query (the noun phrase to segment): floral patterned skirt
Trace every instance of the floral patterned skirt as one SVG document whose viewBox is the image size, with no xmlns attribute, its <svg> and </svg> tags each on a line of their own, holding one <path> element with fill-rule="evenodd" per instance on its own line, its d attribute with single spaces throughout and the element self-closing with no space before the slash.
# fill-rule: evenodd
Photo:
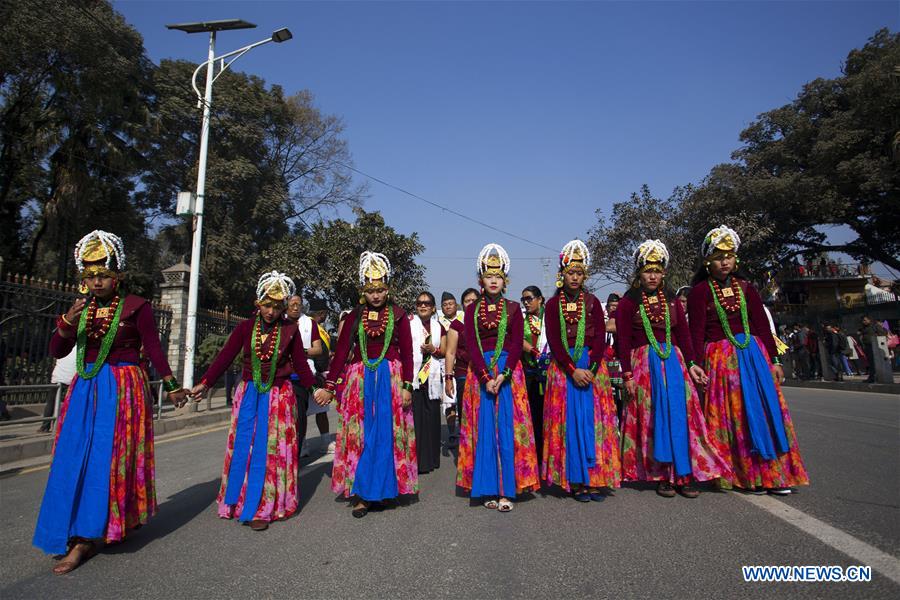
<svg viewBox="0 0 900 600">
<path fill-rule="evenodd" d="M 298 461 L 298 451 L 296 425 L 297 419 L 297 402 L 289 379 L 278 386 L 273 386 L 269 392 L 267 444 L 265 448 L 251 447 L 250 453 L 261 451 L 266 453 L 265 472 L 262 494 L 253 517 L 254 520 L 272 521 L 288 517 L 296 512 L 299 498 Z M 234 450 L 240 409 L 248 388 L 253 382 L 242 381 L 238 386 L 234 396 L 231 421 L 223 467 L 222 481 L 217 499 L 219 516 L 227 519 L 239 517 L 244 509 L 248 481 L 249 461 L 247 467 L 241 470 L 243 477 L 239 498 L 235 504 L 226 504 L 225 498 Z"/>
<path fill-rule="evenodd" d="M 687 410 L 688 442 L 692 474 L 682 477 L 676 477 L 672 463 L 661 463 L 653 460 L 653 446 L 654 442 L 652 389 L 649 359 L 650 346 L 646 345 L 632 350 L 632 361 L 636 395 L 625 402 L 622 431 L 622 450 L 623 478 L 627 481 L 665 481 L 680 485 L 687 483 L 691 480 L 706 481 L 720 477 L 731 478 L 731 468 L 719 455 L 709 433 L 696 389 L 692 383 L 679 347 L 674 347 L 670 360 L 678 360 L 685 382 L 685 401 Z"/>
<path fill-rule="evenodd" d="M 366 368 L 361 361 L 350 364 L 343 373 L 344 387 L 338 408 L 339 425 L 337 434 L 331 486 L 334 493 L 347 497 L 351 496 L 359 462 L 365 444 L 364 419 L 364 392 Z M 415 494 L 419 492 L 416 446 L 412 407 L 402 407 L 402 376 L 400 362 L 393 359 L 390 363 L 394 469 L 400 495 Z"/>
<path fill-rule="evenodd" d="M 793 423 L 780 386 L 776 380 L 775 385 L 790 450 L 773 460 L 764 460 L 756 453 L 751 451 L 752 445 L 744 408 L 737 354 L 729 341 L 725 339 L 707 344 L 705 350 L 705 368 L 710 380 L 705 393 L 705 414 L 708 430 L 719 454 L 729 465 L 734 475 L 728 481 L 739 488 L 750 489 L 755 487 L 770 488 L 790 487 L 809 484 L 809 478 L 801 458 Z M 764 356 L 768 358 L 765 348 L 760 344 Z M 759 343 L 759 339 L 754 338 L 754 343 Z"/>
<path fill-rule="evenodd" d="M 595 466 L 589 469 L 590 487 L 619 488 L 621 481 L 620 443 L 615 403 L 612 394 L 610 380 L 606 365 L 602 363 L 593 381 L 594 415 L 594 430 L 596 461 Z M 568 386 L 567 375 L 554 359 L 547 372 L 547 382 L 544 403 L 544 437 L 542 457 L 542 479 L 549 484 L 556 484 L 568 491 L 572 491 L 566 472 L 566 402 Z"/>
<path fill-rule="evenodd" d="M 520 363 L 516 363 L 512 376 L 512 381 L 503 385 L 511 385 L 512 399 L 513 431 L 513 468 L 517 495 L 540 487 L 534 436 L 524 373 Z M 460 413 L 460 433 L 459 454 L 457 462 L 457 486 L 467 491 L 471 491 L 472 487 L 478 436 L 478 417 L 481 404 L 481 383 L 470 367 L 466 377 Z"/>
</svg>

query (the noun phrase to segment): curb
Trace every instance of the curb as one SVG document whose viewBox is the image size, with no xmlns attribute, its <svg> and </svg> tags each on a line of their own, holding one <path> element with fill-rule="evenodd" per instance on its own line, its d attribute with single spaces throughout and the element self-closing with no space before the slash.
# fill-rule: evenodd
<svg viewBox="0 0 900 600">
<path fill-rule="evenodd" d="M 206 427 L 229 420 L 231 415 L 231 407 L 224 407 L 207 411 L 175 416 L 154 421 L 154 438 L 182 430 Z M 14 440 L 0 444 L 0 471 L 4 470 L 10 464 L 50 455 L 52 450 L 55 436 L 49 434 L 38 438 L 27 439 L 18 441 Z"/>
<path fill-rule="evenodd" d="M 855 382 L 847 381 L 843 382 L 813 381 L 785 380 L 782 387 L 790 387 L 833 390 L 838 391 L 866 392 L 888 394 L 900 394 L 900 384 L 895 383 L 889 384 L 875 383 Z"/>
</svg>

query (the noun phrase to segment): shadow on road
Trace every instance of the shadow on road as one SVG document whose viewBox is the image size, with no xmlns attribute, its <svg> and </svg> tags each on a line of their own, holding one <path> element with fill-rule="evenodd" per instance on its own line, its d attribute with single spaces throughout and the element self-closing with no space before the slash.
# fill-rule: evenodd
<svg viewBox="0 0 900 600">
<path fill-rule="evenodd" d="M 160 505 L 156 516 L 151 519 L 148 525 L 136 532 L 132 532 L 129 537 L 122 543 L 105 547 L 103 552 L 109 554 L 135 553 L 154 540 L 161 539 L 174 532 L 188 523 L 205 510 L 214 502 L 220 485 L 220 477 L 212 480 L 196 484 L 173 495 Z"/>
</svg>

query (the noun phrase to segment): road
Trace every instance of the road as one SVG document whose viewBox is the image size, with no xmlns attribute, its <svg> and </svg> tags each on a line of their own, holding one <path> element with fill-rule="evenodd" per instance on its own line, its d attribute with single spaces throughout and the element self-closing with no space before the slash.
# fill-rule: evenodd
<svg viewBox="0 0 900 600">
<path fill-rule="evenodd" d="M 334 597 L 398 598 L 691 597 L 896 598 L 900 592 L 900 434 L 900 398 L 887 395 L 790 388 L 786 392 L 813 485 L 785 499 L 710 492 L 695 500 L 658 498 L 651 486 L 625 487 L 602 503 L 581 504 L 554 493 L 537 494 L 519 503 L 510 515 L 487 510 L 455 495 L 453 458 L 445 458 L 439 470 L 422 478 L 419 501 L 354 519 L 330 491 L 330 457 L 311 456 L 301 476 L 301 512 L 261 533 L 217 517 L 214 507 L 225 440 L 225 429 L 195 432 L 162 441 L 157 448 L 159 515 L 125 543 L 111 547 L 65 578 L 51 575 L 52 560 L 29 544 L 48 471 L 40 469 L 0 479 L 0 517 L 2 572 L 0 595 L 4 598 L 115 598 Z M 741 565 L 866 565 L 870 559 L 879 566 L 868 583 L 744 583 Z"/>
</svg>

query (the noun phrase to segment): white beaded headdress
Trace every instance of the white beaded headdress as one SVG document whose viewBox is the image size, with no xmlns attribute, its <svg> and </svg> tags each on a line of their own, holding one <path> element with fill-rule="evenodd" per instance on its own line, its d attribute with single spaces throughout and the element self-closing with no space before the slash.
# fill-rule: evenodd
<svg viewBox="0 0 900 600">
<path fill-rule="evenodd" d="M 666 269 L 670 258 L 669 253 L 664 243 L 657 239 L 655 240 L 647 240 L 640 244 L 633 254 L 636 271 L 642 271 L 649 266 L 661 266 L 662 269 Z"/>
<path fill-rule="evenodd" d="M 562 249 L 559 256 L 559 271 L 563 274 L 571 268 L 575 266 L 580 266 L 586 271 L 590 265 L 591 259 L 589 250 L 584 242 L 578 239 L 574 239 L 567 243 Z"/>
<path fill-rule="evenodd" d="M 389 259 L 383 254 L 366 250 L 360 255 L 359 270 L 359 280 L 360 286 L 364 288 L 373 282 L 380 281 L 386 285 L 388 283 L 392 273 L 391 265 Z"/>
<path fill-rule="evenodd" d="M 116 271 L 123 271 L 126 267 L 124 245 L 121 239 L 114 234 L 100 230 L 94 230 L 79 240 L 75 247 L 74 255 L 75 263 L 79 273 L 84 272 L 84 262 L 96 262 L 105 260 L 105 268 L 111 270 L 113 257 L 116 261 Z"/>
<path fill-rule="evenodd" d="M 720 226 L 709 231 L 706 235 L 701 245 L 701 255 L 705 258 L 717 252 L 726 252 L 737 253 L 741 242 L 740 238 L 736 231 L 724 225 Z"/>
<path fill-rule="evenodd" d="M 290 277 L 283 273 L 273 270 L 262 275 L 259 279 L 256 292 L 258 301 L 269 299 L 286 303 L 296 292 L 296 286 Z"/>
<path fill-rule="evenodd" d="M 510 268 L 511 263 L 508 255 L 505 249 L 497 243 L 489 243 L 483 247 L 479 253 L 476 263 L 476 269 L 479 277 L 490 275 L 498 275 L 506 279 Z"/>
</svg>

